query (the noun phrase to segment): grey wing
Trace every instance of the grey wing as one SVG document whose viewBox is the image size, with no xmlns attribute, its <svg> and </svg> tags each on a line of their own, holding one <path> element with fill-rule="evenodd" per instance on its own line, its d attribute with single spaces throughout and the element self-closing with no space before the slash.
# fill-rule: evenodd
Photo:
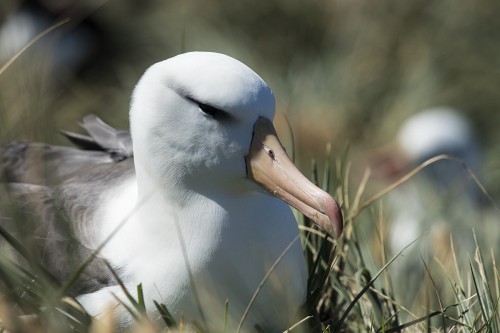
<svg viewBox="0 0 500 333">
<path fill-rule="evenodd" d="M 111 188 L 118 186 L 135 175 L 133 159 L 128 159 L 121 162 L 112 164 L 103 164 L 94 166 L 67 179 L 59 186 L 55 190 L 60 203 L 60 207 L 65 214 L 65 219 L 70 222 L 72 228 L 82 242 L 90 247 L 99 246 L 95 243 L 96 233 L 99 228 L 99 222 L 96 214 L 104 199 L 103 195 Z"/>
<path fill-rule="evenodd" d="M 131 136 L 128 131 L 114 129 L 94 115 L 84 117 L 82 125 L 90 136 L 62 131 L 65 136 L 79 148 L 49 145 L 41 143 L 13 142 L 0 145 L 0 170 L 2 174 L 0 181 L 11 183 L 21 183 L 43 185 L 53 185 L 66 178 L 90 167 L 103 164 L 111 164 L 133 157 Z"/>
<path fill-rule="evenodd" d="M 128 132 L 113 129 L 94 115 L 84 118 L 83 126 L 90 135 L 66 134 L 79 148 L 55 146 L 39 143 L 14 142 L 0 145 L 0 195 L 2 199 L 0 205 L 0 225 L 31 247 L 33 253 L 39 255 L 36 259 L 60 282 L 66 281 L 93 252 L 86 244 L 92 243 L 92 237 L 99 226 L 95 219 L 96 208 L 100 203 L 100 194 L 110 187 L 134 175 L 131 138 Z M 85 269 L 71 289 L 73 294 L 88 293 L 116 283 L 104 259 L 95 257 Z"/>
<path fill-rule="evenodd" d="M 73 229 L 66 221 L 64 212 L 58 208 L 59 204 L 53 190 L 45 186 L 26 184 L 10 184 L 0 189 L 2 200 L 0 204 L 0 226 L 19 242 L 20 242 L 25 250 L 24 254 L 27 258 L 20 255 L 20 252 L 14 250 L 7 240 L 0 239 L 0 243 L 2 250 L 2 255 L 7 255 L 7 251 L 14 260 L 23 264 L 29 261 L 33 264 L 42 266 L 58 283 L 63 284 L 77 272 L 83 262 L 92 255 L 92 251 L 81 244 Z M 92 261 L 88 264 L 69 289 L 70 294 L 74 296 L 94 291 L 103 287 L 117 284 L 104 259 L 95 256 Z"/>
<path fill-rule="evenodd" d="M 83 122 L 80 124 L 90 136 L 83 135 L 65 131 L 61 131 L 69 140 L 79 147 L 86 150 L 99 150 L 108 152 L 115 161 L 119 161 L 133 156 L 133 148 L 131 136 L 128 131 L 115 129 L 104 122 L 101 119 L 94 115 L 89 115 L 83 118 Z"/>
<path fill-rule="evenodd" d="M 96 240 L 100 238 L 98 234 L 100 223 L 96 215 L 103 200 L 102 195 L 110 188 L 117 186 L 127 179 L 133 177 L 135 173 L 133 159 L 128 159 L 117 163 L 96 165 L 67 179 L 54 190 L 58 206 L 64 214 L 64 221 L 70 225 L 70 235 L 69 239 L 74 240 L 68 250 L 76 254 L 77 264 L 81 263 L 88 257 L 93 254 L 92 250 L 99 246 Z M 104 260 L 98 254 L 85 270 L 73 289 L 80 294 L 92 292 L 107 286 L 116 284 L 117 282 Z M 121 267 L 113 267 L 116 273 L 123 278 Z"/>
<path fill-rule="evenodd" d="M 91 166 L 100 164 L 113 163 L 113 160 L 108 153 L 100 151 L 86 151 L 70 147 L 54 146 L 41 143 L 12 142 L 5 144 L 0 144 L 0 181 L 7 183 L 21 183 L 39 185 L 47 185 L 57 184 L 60 180 Z"/>
</svg>

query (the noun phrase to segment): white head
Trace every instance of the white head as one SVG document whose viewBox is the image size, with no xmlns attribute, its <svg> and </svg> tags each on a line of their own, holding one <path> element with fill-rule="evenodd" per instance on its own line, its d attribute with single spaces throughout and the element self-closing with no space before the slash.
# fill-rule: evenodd
<svg viewBox="0 0 500 333">
<path fill-rule="evenodd" d="M 190 186 L 201 185 L 210 185 L 214 182 L 221 183 L 239 184 L 251 183 L 242 181 L 246 177 L 244 156 L 248 153 L 254 125 L 260 115 L 273 120 L 275 104 L 271 90 L 259 76 L 244 64 L 230 57 L 221 54 L 205 52 L 193 52 L 180 55 L 155 64 L 148 69 L 137 85 L 133 95 L 130 116 L 136 166 L 140 163 L 138 172 L 149 172 L 159 181 L 190 182 Z"/>
<path fill-rule="evenodd" d="M 450 107 L 433 107 L 418 113 L 412 116 L 402 125 L 398 135 L 398 142 L 405 152 L 414 161 L 421 163 L 426 159 L 439 154 L 467 151 L 475 148 L 476 144 L 474 134 L 469 121 L 457 111 Z M 463 154 L 460 154 L 459 158 L 464 158 Z"/>
<path fill-rule="evenodd" d="M 402 125 L 398 135 L 398 141 L 404 152 L 410 160 L 412 168 L 435 156 L 446 154 L 462 160 L 470 168 L 475 172 L 481 170 L 482 153 L 480 145 L 477 140 L 470 121 L 458 111 L 451 107 L 441 106 L 429 108 L 412 116 Z M 455 193 L 459 194 L 464 192 L 475 202 L 480 202 L 482 196 L 477 186 L 468 177 L 462 166 L 453 161 L 444 160 L 424 168 L 423 173 L 429 179 L 436 189 L 440 188 L 445 194 Z"/>
</svg>

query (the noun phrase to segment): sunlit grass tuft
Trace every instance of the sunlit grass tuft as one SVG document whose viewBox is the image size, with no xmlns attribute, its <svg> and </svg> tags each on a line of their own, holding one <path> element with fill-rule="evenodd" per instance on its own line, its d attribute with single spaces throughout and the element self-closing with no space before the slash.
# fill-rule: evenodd
<svg viewBox="0 0 500 333">
<path fill-rule="evenodd" d="M 411 244 L 394 256 L 385 260 L 383 265 L 377 265 L 375 256 L 384 252 L 381 228 L 375 230 L 377 242 L 373 242 L 364 224 L 383 225 L 382 207 L 373 197 L 363 202 L 368 177 L 364 177 L 353 193 L 345 185 L 349 176 L 348 147 L 343 154 L 333 164 L 331 155 L 325 158 L 324 169 L 321 178 L 317 164 L 313 163 L 312 179 L 320 186 L 342 200 L 342 210 L 346 218 L 344 234 L 339 241 L 332 240 L 303 216 L 299 216 L 305 258 L 309 271 L 307 299 L 302 316 L 289 332 L 389 332 L 442 330 L 448 332 L 499 332 L 500 322 L 499 299 L 499 277 L 494 248 L 487 251 L 490 260 L 486 262 L 481 244 L 475 238 L 476 250 L 467 267 L 461 264 L 464 258 L 458 258 L 453 246 L 452 253 L 455 271 L 446 271 L 450 268 L 435 258 L 448 280 L 445 284 L 427 267 L 428 263 L 422 260 L 428 276 L 425 286 L 408 286 L 408 293 L 424 292 L 427 296 L 427 302 L 418 306 L 427 309 L 424 315 L 414 315 L 407 305 L 400 302 L 400 295 L 395 293 L 387 270 Z M 18 261 L 5 255 L 5 250 L 0 257 L 0 290 L 2 294 L 0 309 L 3 327 L 10 332 L 111 332 L 118 324 L 113 322 L 112 312 L 100 319 L 91 319 L 67 294 L 68 284 L 58 285 L 37 261 L 38 257 L 25 247 L 25 240 L 16 238 L 2 227 L 0 231 L 4 241 L 11 246 L 22 260 Z M 187 323 L 181 318 L 173 318 L 166 307 L 160 302 L 155 302 L 156 309 L 160 315 L 160 321 L 153 324 L 146 311 L 141 286 L 137 286 L 136 299 L 121 285 L 127 298 L 125 304 L 138 326 L 131 328 L 131 332 L 159 332 L 158 323 L 168 331 L 188 332 L 193 329 L 192 323 Z M 454 296 L 454 303 L 442 303 L 441 296 L 445 291 L 440 288 L 447 284 Z M 221 328 L 226 319 L 221 315 Z M 438 304 L 437 309 L 431 304 Z"/>
<path fill-rule="evenodd" d="M 403 304 L 401 295 L 396 293 L 391 276 L 394 272 L 389 272 L 394 261 L 400 260 L 406 249 L 390 258 L 386 257 L 384 229 L 388 228 L 385 213 L 386 207 L 379 201 L 403 182 L 412 181 L 413 176 L 428 165 L 446 157 L 440 156 L 431 159 L 411 173 L 365 200 L 370 171 L 366 172 L 358 184 L 352 175 L 348 146 L 335 159 L 328 148 L 326 156 L 317 160 L 322 163 L 313 162 L 311 179 L 341 201 L 346 224 L 344 234 L 339 241 L 332 240 L 303 216 L 298 216 L 309 277 L 307 287 L 307 298 L 302 317 L 288 330 L 292 332 L 425 332 L 435 331 L 458 332 L 500 332 L 500 275 L 497 265 L 496 248 L 487 248 L 471 233 L 476 245 L 473 258 L 463 258 L 451 241 L 452 267 L 436 258 L 434 262 L 420 261 L 428 275 L 421 285 L 407 285 L 408 293 L 425 295 L 423 304 Z M 15 251 L 18 256 L 7 256 L 2 246 L 0 254 L 0 331 L 19 332 L 78 332 L 109 333 L 117 328 L 112 309 L 99 319 L 90 318 L 67 292 L 77 275 L 65 285 L 59 285 L 38 262 L 39 256 L 25 246 L 24 239 L 15 237 L 6 230 L 0 229 L 2 236 L 1 244 L 7 242 Z M 173 318 L 164 304 L 155 301 L 156 309 L 160 315 L 160 323 L 166 327 L 162 329 L 148 317 L 144 308 L 145 303 L 139 285 L 136 300 L 123 286 L 130 312 L 137 324 L 128 330 L 134 333 L 159 332 L 187 332 L 192 330 L 192 325 L 181 318 Z M 8 139 L 12 129 L 7 127 L 5 122 L 0 123 L 1 139 Z M 23 116 L 9 114 L 2 100 L 0 119 L 14 118 Z M 442 270 L 438 277 L 430 267 L 437 263 Z M 426 310 L 424 314 L 417 315 L 412 312 L 415 307 Z M 14 63 L 8 61 L 0 70 L 0 75 Z M 453 302 L 443 301 L 445 294 L 452 294 Z M 497 209 L 494 200 L 487 194 L 492 209 Z M 483 193 L 487 193 L 483 185 L 473 177 Z M 3 204 L 6 200 L 5 191 L 1 191 Z M 323 173 L 319 169 L 318 164 L 323 164 Z M 222 328 L 226 319 L 221 315 Z M 476 233 L 488 233 L 478 228 Z M 26 216 L 19 213 L 20 220 Z M 17 101 L 21 96 L 11 99 Z M 36 119 L 30 125 L 36 125 Z"/>
</svg>

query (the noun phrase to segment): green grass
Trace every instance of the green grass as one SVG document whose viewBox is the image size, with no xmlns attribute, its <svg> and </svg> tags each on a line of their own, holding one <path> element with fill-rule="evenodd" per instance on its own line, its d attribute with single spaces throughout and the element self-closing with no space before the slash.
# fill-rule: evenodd
<svg viewBox="0 0 500 333">
<path fill-rule="evenodd" d="M 59 86 L 50 84 L 36 61 L 38 53 L 20 55 L 0 66 L 0 140 L 23 139 L 58 142 L 63 140 L 50 133 L 59 128 L 74 130 L 83 114 L 97 112 L 106 120 L 118 118 L 125 124 L 127 106 L 132 86 L 148 64 L 187 49 L 211 49 L 228 53 L 245 61 L 271 83 L 278 99 L 279 110 L 289 115 L 297 141 L 297 162 L 306 171 L 311 155 L 319 159 L 311 165 L 311 178 L 341 202 L 346 224 L 344 234 L 339 241 L 332 241 L 302 216 L 297 216 L 301 229 L 305 260 L 309 269 L 308 294 L 303 317 L 291 331 L 332 332 L 488 332 L 500 332 L 500 275 L 497 265 L 498 243 L 485 241 L 489 230 L 473 220 L 476 234 L 469 233 L 476 251 L 466 256 L 452 241 L 451 260 L 444 262 L 438 256 L 417 260 L 426 277 L 417 284 L 406 284 L 391 268 L 417 245 L 413 243 L 399 255 L 387 257 L 386 231 L 389 226 L 390 209 L 383 198 L 403 182 L 412 182 L 419 169 L 395 183 L 373 191 L 371 177 L 357 157 L 386 141 L 399 120 L 416 110 L 432 104 L 448 103 L 465 108 L 489 143 L 487 185 L 498 194 L 498 116 L 491 113 L 499 107 L 497 60 L 500 54 L 498 40 L 498 4 L 470 7 L 464 3 L 436 5 L 412 0 L 406 8 L 388 0 L 378 6 L 370 3 L 349 7 L 340 3 L 303 5 L 279 1 L 272 5 L 250 3 L 236 5 L 226 2 L 217 11 L 207 4 L 188 2 L 178 5 L 169 2 L 164 13 L 156 1 L 149 2 L 152 9 L 130 24 L 128 18 L 138 9 L 131 5 L 107 4 L 92 17 L 113 35 L 120 54 L 113 63 Z M 24 240 L 1 229 L 2 236 L 18 253 L 17 257 L 7 256 L 5 251 L 0 252 L 0 318 L 10 332 L 109 332 L 114 324 L 111 315 L 97 323 L 66 295 L 70 283 L 59 285 L 39 264 L 39 256 Z M 131 309 L 140 327 L 131 330 L 138 332 L 158 332 L 145 317 L 143 300 L 139 291 Z M 172 318 L 164 304 L 155 303 L 168 331 L 187 331 L 183 318 Z M 409 305 L 397 291 L 397 280 L 416 301 Z M 325 142 L 334 139 L 334 154 L 322 152 Z M 37 222 L 22 212 L 15 212 L 17 217 L 28 224 Z M 260 21 L 268 9 L 274 13 L 273 20 Z M 490 199 L 489 209 L 498 221 L 496 204 Z M 2 205 L 6 203 L 6 193 L 0 188 Z M 352 147 L 341 149 L 344 142 L 352 142 Z M 476 183 L 485 192 L 484 185 Z"/>
<path fill-rule="evenodd" d="M 442 304 L 439 298 L 444 284 L 435 285 L 432 274 L 428 269 L 428 279 L 421 291 L 431 298 L 423 308 L 435 303 L 440 306 L 428 308 L 424 314 L 416 315 L 399 302 L 399 297 L 391 288 L 391 283 L 387 269 L 400 254 L 385 261 L 383 265 L 376 265 L 373 257 L 374 249 L 361 225 L 360 216 L 367 214 L 373 225 L 379 222 L 381 206 L 376 201 L 385 190 L 363 202 L 364 191 L 366 184 L 362 182 L 353 196 L 345 186 L 349 178 L 348 148 L 333 166 L 325 162 L 321 183 L 317 166 L 313 163 L 312 179 L 343 202 L 343 211 L 346 221 L 344 234 L 339 241 L 334 241 L 315 228 L 309 220 L 300 215 L 304 255 L 309 269 L 308 296 L 304 309 L 304 317 L 290 332 L 399 332 L 403 329 L 416 332 L 440 330 L 448 332 L 499 332 L 500 319 L 499 300 L 499 276 L 493 248 L 485 253 L 476 239 L 476 251 L 467 266 L 460 266 L 461 260 L 453 250 L 453 262 L 456 272 L 446 271 L 445 265 L 440 263 L 447 280 L 447 287 L 453 293 L 454 302 Z M 1 236 L 23 257 L 24 265 L 4 255 L 0 255 L 0 287 L 1 295 L 0 317 L 10 331 L 28 332 L 34 329 L 28 325 L 39 325 L 49 332 L 91 332 L 97 324 L 78 306 L 66 296 L 68 285 L 58 285 L 38 263 L 39 258 L 23 245 L 23 240 L 18 240 L 5 230 L 0 228 Z M 127 292 L 130 312 L 138 323 L 148 328 L 137 328 L 137 332 L 147 331 L 160 332 L 145 323 L 147 319 L 140 284 L 136 300 Z M 158 302 L 156 306 L 168 330 L 185 331 L 191 324 L 172 317 L 165 306 Z M 414 293 L 423 286 L 409 286 L 410 292 Z M 327 156 L 324 161 L 330 161 L 333 157 Z M 31 314 L 36 314 L 36 320 L 32 320 Z M 485 255 L 491 257 L 487 261 Z M 21 214 L 21 218 L 28 218 Z"/>
</svg>

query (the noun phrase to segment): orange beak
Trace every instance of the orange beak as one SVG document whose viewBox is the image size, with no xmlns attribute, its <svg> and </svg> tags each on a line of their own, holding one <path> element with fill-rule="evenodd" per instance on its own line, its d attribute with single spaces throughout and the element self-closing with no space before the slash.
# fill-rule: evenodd
<svg viewBox="0 0 500 333">
<path fill-rule="evenodd" d="M 319 188 L 306 178 L 296 167 L 290 159 L 278 138 L 272 122 L 268 118 L 260 117 L 255 123 L 253 136 L 250 148 L 249 154 L 245 157 L 248 177 L 267 190 L 304 214 L 330 235 L 337 239 L 341 234 L 343 229 L 343 217 L 338 203 L 327 193 Z"/>
</svg>

